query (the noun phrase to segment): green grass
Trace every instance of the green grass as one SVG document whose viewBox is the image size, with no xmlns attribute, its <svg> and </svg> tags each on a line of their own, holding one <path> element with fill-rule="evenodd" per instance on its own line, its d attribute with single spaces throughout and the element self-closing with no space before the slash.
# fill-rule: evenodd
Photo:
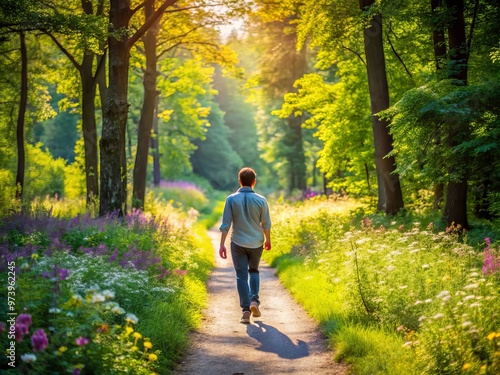
<svg viewBox="0 0 500 375">
<path fill-rule="evenodd" d="M 295 297 L 320 324 L 330 338 L 338 359 L 350 363 L 356 374 L 406 374 L 461 373 L 463 368 L 474 373 L 494 374 L 500 367 L 499 341 L 500 275 L 482 275 L 484 237 L 499 239 L 499 231 L 486 223 L 474 223 L 475 231 L 460 233 L 453 228 L 444 229 L 435 213 L 423 214 L 403 213 L 395 217 L 388 217 L 371 212 L 358 203 L 349 201 L 313 200 L 298 205 L 282 204 L 273 206 L 273 251 L 263 253 L 266 260 L 277 268 L 280 279 Z M 491 247 L 498 248 L 498 242 Z"/>
</svg>

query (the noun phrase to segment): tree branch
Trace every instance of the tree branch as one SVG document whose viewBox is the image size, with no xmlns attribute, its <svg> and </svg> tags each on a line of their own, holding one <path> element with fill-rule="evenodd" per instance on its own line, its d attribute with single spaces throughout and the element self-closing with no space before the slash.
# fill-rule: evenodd
<svg viewBox="0 0 500 375">
<path fill-rule="evenodd" d="M 139 30 L 131 37 L 130 37 L 126 43 L 127 50 L 129 50 L 142 36 L 162 15 L 166 9 L 174 4 L 180 0 L 165 0 L 161 6 L 154 12 L 152 16 L 148 18 Z"/>
<path fill-rule="evenodd" d="M 132 16 L 141 9 L 145 6 L 145 2 L 141 2 L 143 3 L 140 3 L 137 7 L 132 10 L 131 11 L 131 16 Z"/>
<path fill-rule="evenodd" d="M 73 55 L 69 53 L 69 51 L 48 31 L 44 31 L 44 33 L 50 37 L 59 48 L 68 58 L 71 61 L 78 71 L 81 71 L 82 67 L 81 64 L 78 63 Z"/>
<path fill-rule="evenodd" d="M 397 52 L 390 38 L 388 33 L 386 34 L 387 38 L 387 39 L 392 51 L 395 55 L 399 61 L 400 61 L 409 77 L 412 78 L 412 74 L 411 73 L 400 56 Z"/>
<path fill-rule="evenodd" d="M 343 45 L 342 44 L 342 48 L 343 48 L 355 54 L 362 62 L 366 67 L 366 63 L 365 61 L 361 55 L 360 53 L 355 51 L 350 48 Z"/>
<path fill-rule="evenodd" d="M 476 0 L 475 3 L 474 8 L 473 15 L 469 32 L 469 37 L 467 42 L 466 55 L 466 63 L 468 62 L 470 53 L 473 36 L 474 31 L 477 18 L 478 11 L 479 5 L 479 0 Z"/>
</svg>

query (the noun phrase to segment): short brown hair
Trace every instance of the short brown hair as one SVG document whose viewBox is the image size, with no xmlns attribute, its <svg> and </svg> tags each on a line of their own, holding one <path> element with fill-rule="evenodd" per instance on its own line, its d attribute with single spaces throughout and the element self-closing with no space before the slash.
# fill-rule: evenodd
<svg viewBox="0 0 500 375">
<path fill-rule="evenodd" d="M 252 168 L 244 167 L 246 168 L 242 168 L 239 172 L 238 177 L 242 185 L 245 186 L 251 187 L 256 178 L 256 174 L 254 170 Z"/>
</svg>

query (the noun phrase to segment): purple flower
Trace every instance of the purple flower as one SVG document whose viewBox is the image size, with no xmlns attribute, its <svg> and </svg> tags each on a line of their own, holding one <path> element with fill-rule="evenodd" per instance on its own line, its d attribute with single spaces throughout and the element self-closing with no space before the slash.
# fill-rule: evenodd
<svg viewBox="0 0 500 375">
<path fill-rule="evenodd" d="M 5 330 L 5 323 L 1 322 L 0 323 L 0 332 L 4 332 Z"/>
<path fill-rule="evenodd" d="M 85 337 L 81 336 L 79 337 L 75 340 L 75 341 L 78 346 L 83 346 L 88 344 L 89 343 L 89 339 Z"/>
<path fill-rule="evenodd" d="M 72 373 L 74 375 L 80 375 L 81 373 L 81 369 L 77 368 L 75 368 Z"/>
<path fill-rule="evenodd" d="M 47 347 L 48 343 L 48 340 L 46 335 L 43 329 L 39 329 L 32 335 L 31 339 L 33 346 L 33 350 L 34 352 L 38 352 L 43 350 Z"/>
<path fill-rule="evenodd" d="M 15 323 L 15 333 L 16 341 L 21 342 L 23 339 L 24 334 L 27 334 L 29 329 L 27 328 L 29 327 L 24 324 Z"/>
<path fill-rule="evenodd" d="M 68 276 L 68 270 L 63 268 L 62 267 L 59 271 L 59 279 L 61 280 L 65 280 Z"/>
<path fill-rule="evenodd" d="M 42 276 L 42 278 L 46 279 L 50 278 L 50 276 L 49 272 L 45 271 L 43 271 Z"/>
<path fill-rule="evenodd" d="M 485 238 L 484 240 L 488 247 L 491 245 L 491 242 L 490 238 Z"/>
<path fill-rule="evenodd" d="M 25 325 L 28 327 L 32 324 L 32 319 L 30 315 L 28 314 L 21 314 L 17 317 L 16 322 L 16 323 L 20 324 Z"/>
</svg>

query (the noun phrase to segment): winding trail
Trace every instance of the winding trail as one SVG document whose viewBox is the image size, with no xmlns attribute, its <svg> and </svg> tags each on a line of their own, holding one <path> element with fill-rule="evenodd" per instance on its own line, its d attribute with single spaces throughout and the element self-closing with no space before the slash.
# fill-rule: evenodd
<svg viewBox="0 0 500 375">
<path fill-rule="evenodd" d="M 233 266 L 228 250 L 228 258 L 224 260 L 218 256 L 220 236 L 216 229 L 211 229 L 209 233 L 216 255 L 217 262 L 208 283 L 208 307 L 205 311 L 201 327 L 190 335 L 191 344 L 174 373 L 176 375 L 192 374 L 217 375 L 240 375 L 289 374 L 306 375 L 315 374 L 322 375 L 347 375 L 347 369 L 344 365 L 333 362 L 332 352 L 328 349 L 326 339 L 319 331 L 317 325 L 293 299 L 275 275 L 275 270 L 262 261 L 260 266 L 261 282 L 260 296 L 262 317 L 252 319 L 251 324 L 246 325 L 239 323 L 241 313 L 239 305 Z"/>
</svg>

